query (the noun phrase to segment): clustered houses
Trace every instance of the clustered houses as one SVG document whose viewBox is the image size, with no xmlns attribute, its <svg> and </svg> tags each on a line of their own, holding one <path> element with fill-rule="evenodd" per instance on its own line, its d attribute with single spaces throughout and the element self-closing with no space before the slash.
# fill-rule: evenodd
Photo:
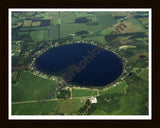
<svg viewBox="0 0 160 128">
<path fill-rule="evenodd" d="M 54 47 L 58 47 L 58 46 L 66 44 L 81 43 L 85 43 L 93 45 L 98 45 L 96 44 L 92 41 L 87 41 L 81 40 L 83 41 L 67 41 L 63 43 L 61 43 L 55 42 L 54 44 L 51 42 L 49 42 L 45 45 L 49 46 L 48 45 L 51 47 L 45 47 L 42 49 L 36 52 L 35 51 L 35 56 L 29 66 L 29 69 L 36 75 L 38 75 L 42 77 L 46 78 L 46 75 L 43 75 L 43 73 L 41 73 L 38 71 L 37 70 L 34 64 L 35 64 L 36 58 L 38 58 L 38 57 L 49 49 Z M 43 45 L 38 46 L 40 47 Z M 108 48 L 107 46 L 106 48 Z"/>
</svg>

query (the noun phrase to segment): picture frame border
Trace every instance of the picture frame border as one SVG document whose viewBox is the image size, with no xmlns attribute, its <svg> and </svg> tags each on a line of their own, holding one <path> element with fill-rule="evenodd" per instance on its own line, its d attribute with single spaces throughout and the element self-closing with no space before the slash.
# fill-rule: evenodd
<svg viewBox="0 0 160 128">
<path fill-rule="evenodd" d="M 39 0 L 38 2 L 30 0 L 27 1 L 25 0 L 23 2 L 19 0 L 10 0 L 6 1 L 3 1 L 1 5 L 1 12 L 0 14 L 2 18 L 1 21 L 1 27 L 3 31 L 1 31 L 2 39 L 0 43 L 0 50 L 2 55 L 0 64 L 1 70 L 1 79 L 2 83 L 0 87 L 1 99 L 1 108 L 0 110 L 1 116 L 0 120 L 3 127 L 11 128 L 16 127 L 16 128 L 21 127 L 44 127 L 48 128 L 53 127 L 68 127 L 72 126 L 77 127 L 86 127 L 84 126 L 91 127 L 111 127 L 115 128 L 120 127 L 126 128 L 131 127 L 139 127 L 152 128 L 156 128 L 160 126 L 159 119 L 160 121 L 160 110 L 159 112 L 160 104 L 160 82 L 158 78 L 158 72 L 160 72 L 159 65 L 159 51 L 158 47 L 160 42 L 158 34 L 160 29 L 159 30 L 160 15 L 159 17 L 160 6 L 158 0 L 136 0 L 130 1 L 124 0 L 120 1 L 114 0 L 91 0 L 86 1 L 84 0 L 72 0 L 68 2 L 64 0 L 55 1 L 55 0 L 50 1 L 50 0 L 43 1 Z M 8 9 L 10 8 L 151 8 L 152 10 L 152 86 L 152 120 L 9 120 L 8 117 Z"/>
</svg>

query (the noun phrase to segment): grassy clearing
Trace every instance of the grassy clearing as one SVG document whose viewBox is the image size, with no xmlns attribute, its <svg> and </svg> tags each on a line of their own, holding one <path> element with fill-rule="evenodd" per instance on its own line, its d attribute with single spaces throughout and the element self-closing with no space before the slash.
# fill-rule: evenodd
<svg viewBox="0 0 160 128">
<path fill-rule="evenodd" d="M 111 12 L 112 16 L 127 16 L 127 17 L 131 16 L 131 14 L 127 12 Z"/>
<path fill-rule="evenodd" d="M 108 113 L 100 109 L 96 109 L 95 111 L 90 114 L 92 115 L 108 115 Z"/>
<path fill-rule="evenodd" d="M 50 27 L 49 31 L 48 40 L 54 40 L 58 39 L 58 27 L 53 26 L 51 27 Z"/>
<path fill-rule="evenodd" d="M 93 33 L 99 30 L 100 29 L 102 28 L 100 27 L 98 27 L 94 25 L 94 26 L 87 25 L 83 23 L 76 23 L 72 24 L 61 24 L 60 29 L 61 38 L 69 36 L 69 35 L 77 32 L 80 31 L 85 30 L 83 31 L 88 31 L 92 33 Z"/>
<path fill-rule="evenodd" d="M 127 77 L 126 80 L 127 84 L 128 82 L 127 94 L 122 96 L 120 102 L 121 108 L 121 112 L 120 110 L 119 114 L 134 115 L 144 115 L 148 114 L 148 83 L 142 79 L 134 73 L 132 75 Z"/>
<path fill-rule="evenodd" d="M 61 24 L 75 23 L 74 22 L 74 20 L 76 16 L 73 14 L 70 13 L 72 12 L 64 12 L 66 13 L 62 12 L 61 13 L 55 12 L 47 12 L 43 15 L 44 17 L 44 19 L 50 19 L 51 21 L 51 25 L 55 25 L 58 24 L 58 20 L 61 19 Z"/>
<path fill-rule="evenodd" d="M 27 27 L 31 26 L 32 22 L 32 20 L 25 20 L 23 23 L 23 27 Z"/>
<path fill-rule="evenodd" d="M 88 14 L 85 12 L 78 12 L 74 15 L 76 15 L 76 17 L 93 17 L 95 15 L 93 14 Z"/>
<path fill-rule="evenodd" d="M 48 101 L 44 103 L 43 103 L 41 107 L 40 105 L 37 101 L 37 103 L 33 103 L 19 104 L 12 104 L 12 115 L 48 115 L 57 113 L 57 109 L 56 109 L 60 103 L 59 101 Z"/>
<path fill-rule="evenodd" d="M 48 92 L 51 90 L 51 86 L 55 86 L 56 82 L 54 81 L 48 80 L 38 77 L 27 71 L 23 71 L 20 73 L 19 80 L 16 84 L 13 84 L 12 87 L 12 102 L 29 101 L 34 100 L 38 100 L 38 98 L 46 99 L 44 97 L 44 96 L 51 93 Z M 52 98 L 55 98 L 55 96 L 52 96 Z M 56 93 L 54 92 L 53 92 L 54 94 Z"/>
<path fill-rule="evenodd" d="M 86 30 L 86 25 L 84 24 L 62 24 L 60 27 L 62 28 L 60 30 L 61 38 L 69 36 L 69 35 L 82 30 Z"/>
<path fill-rule="evenodd" d="M 139 73 L 138 76 L 142 78 L 144 80 L 148 81 L 149 77 L 148 79 L 148 69 L 145 69 Z"/>
<path fill-rule="evenodd" d="M 36 42 L 38 42 L 48 40 L 48 30 L 41 30 L 37 31 L 32 31 L 30 34 L 31 38 Z"/>
<path fill-rule="evenodd" d="M 84 102 L 79 102 L 81 101 L 80 97 L 79 99 L 70 99 L 54 101 L 47 101 L 43 103 L 42 102 L 42 107 L 38 102 L 36 103 L 17 104 L 12 104 L 12 115 L 59 115 L 63 114 L 68 115 L 72 115 L 76 114 L 76 113 L 80 107 L 82 107 L 84 104 Z"/>
<path fill-rule="evenodd" d="M 99 91 L 100 95 L 108 94 L 121 93 L 125 93 L 127 87 L 127 83 L 124 81 L 121 82 L 121 83 L 115 86 L 113 86 L 109 88 L 104 91 Z"/>
<path fill-rule="evenodd" d="M 128 33 L 137 32 L 137 28 L 130 22 L 123 22 L 123 25 L 124 23 L 127 27 L 124 29 L 125 30 L 121 32 L 123 33 Z"/>
<path fill-rule="evenodd" d="M 133 49 L 135 50 L 131 50 L 134 52 L 134 56 L 129 57 L 128 60 L 128 61 L 132 63 L 136 63 L 136 61 L 140 59 L 139 56 L 142 55 L 146 56 L 147 59 L 148 57 L 148 52 L 144 50 L 139 50 Z"/>
<path fill-rule="evenodd" d="M 135 93 L 137 94 L 131 95 L 126 95 L 125 97 L 125 95 L 121 97 L 120 103 L 121 109 L 117 110 L 119 111 L 114 111 L 114 113 L 112 114 L 117 115 L 147 115 L 148 107 L 147 101 L 148 102 L 147 96 L 146 96 L 139 94 Z"/>
<path fill-rule="evenodd" d="M 60 14 L 61 24 L 65 24 L 74 23 L 75 17 L 76 16 L 69 14 L 71 13 L 62 13 Z"/>
<path fill-rule="evenodd" d="M 90 89 L 72 89 L 72 97 L 77 97 L 88 96 L 92 96 L 97 95 L 97 91 L 94 91 Z"/>
<path fill-rule="evenodd" d="M 32 26 L 40 26 L 41 22 L 39 21 L 34 21 L 36 22 L 32 22 Z"/>
<path fill-rule="evenodd" d="M 134 28 L 136 28 L 137 32 L 146 32 L 146 30 L 143 26 L 143 25 L 139 23 L 136 19 L 137 18 L 132 18 L 134 17 L 128 19 L 128 21 L 132 23 L 130 24 L 133 24 Z"/>
<path fill-rule="evenodd" d="M 110 32 L 113 32 L 113 28 L 111 27 L 107 27 L 106 29 L 102 30 L 102 34 L 104 35 L 108 35 L 112 33 Z"/>
<path fill-rule="evenodd" d="M 49 26 L 38 26 L 36 27 L 24 27 L 20 28 L 20 32 L 24 32 L 35 31 L 39 31 L 43 29 L 44 31 L 44 29 L 48 30 L 49 28 Z"/>
<path fill-rule="evenodd" d="M 99 13 L 96 13 L 96 15 L 102 27 L 109 27 L 113 25 L 117 22 L 112 15 Z"/>
<path fill-rule="evenodd" d="M 103 44 L 107 44 L 106 43 L 104 36 L 92 36 L 90 37 L 86 37 L 85 40 L 89 40 L 96 41 Z"/>
<path fill-rule="evenodd" d="M 18 32 L 18 36 L 26 35 L 30 33 L 28 32 Z"/>
<path fill-rule="evenodd" d="M 64 100 L 61 105 L 59 109 L 59 113 L 62 113 L 66 115 L 67 113 L 67 115 L 71 115 L 72 114 L 73 115 L 77 112 L 79 108 L 83 106 L 84 105 L 83 101 L 81 104 L 80 99 L 66 99 L 68 100 Z"/>
<path fill-rule="evenodd" d="M 24 22 L 19 22 L 17 23 L 15 24 L 17 25 L 12 25 L 12 28 L 16 28 L 21 26 L 23 23 Z"/>
</svg>

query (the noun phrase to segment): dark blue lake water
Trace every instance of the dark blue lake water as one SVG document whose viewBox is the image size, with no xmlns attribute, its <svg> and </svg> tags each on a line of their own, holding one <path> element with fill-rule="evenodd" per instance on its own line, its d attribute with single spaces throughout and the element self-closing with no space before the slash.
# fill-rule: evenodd
<svg viewBox="0 0 160 128">
<path fill-rule="evenodd" d="M 123 66 L 122 61 L 117 55 L 111 52 L 92 45 L 79 43 L 80 44 L 70 44 L 57 47 L 50 49 L 41 55 L 37 58 L 35 64 L 38 70 L 45 73 L 53 75 L 61 75 L 66 82 L 74 84 L 81 86 L 88 86 L 86 87 L 93 86 L 103 86 L 112 82 L 120 76 L 123 70 Z"/>
</svg>

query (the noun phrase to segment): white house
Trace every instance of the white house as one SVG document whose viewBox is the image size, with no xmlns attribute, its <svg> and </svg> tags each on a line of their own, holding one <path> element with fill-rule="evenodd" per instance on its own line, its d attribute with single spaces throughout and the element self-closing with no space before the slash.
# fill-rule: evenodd
<svg viewBox="0 0 160 128">
<path fill-rule="evenodd" d="M 89 99 L 92 104 L 95 103 L 97 103 L 97 98 L 96 97 L 92 97 Z"/>
</svg>

